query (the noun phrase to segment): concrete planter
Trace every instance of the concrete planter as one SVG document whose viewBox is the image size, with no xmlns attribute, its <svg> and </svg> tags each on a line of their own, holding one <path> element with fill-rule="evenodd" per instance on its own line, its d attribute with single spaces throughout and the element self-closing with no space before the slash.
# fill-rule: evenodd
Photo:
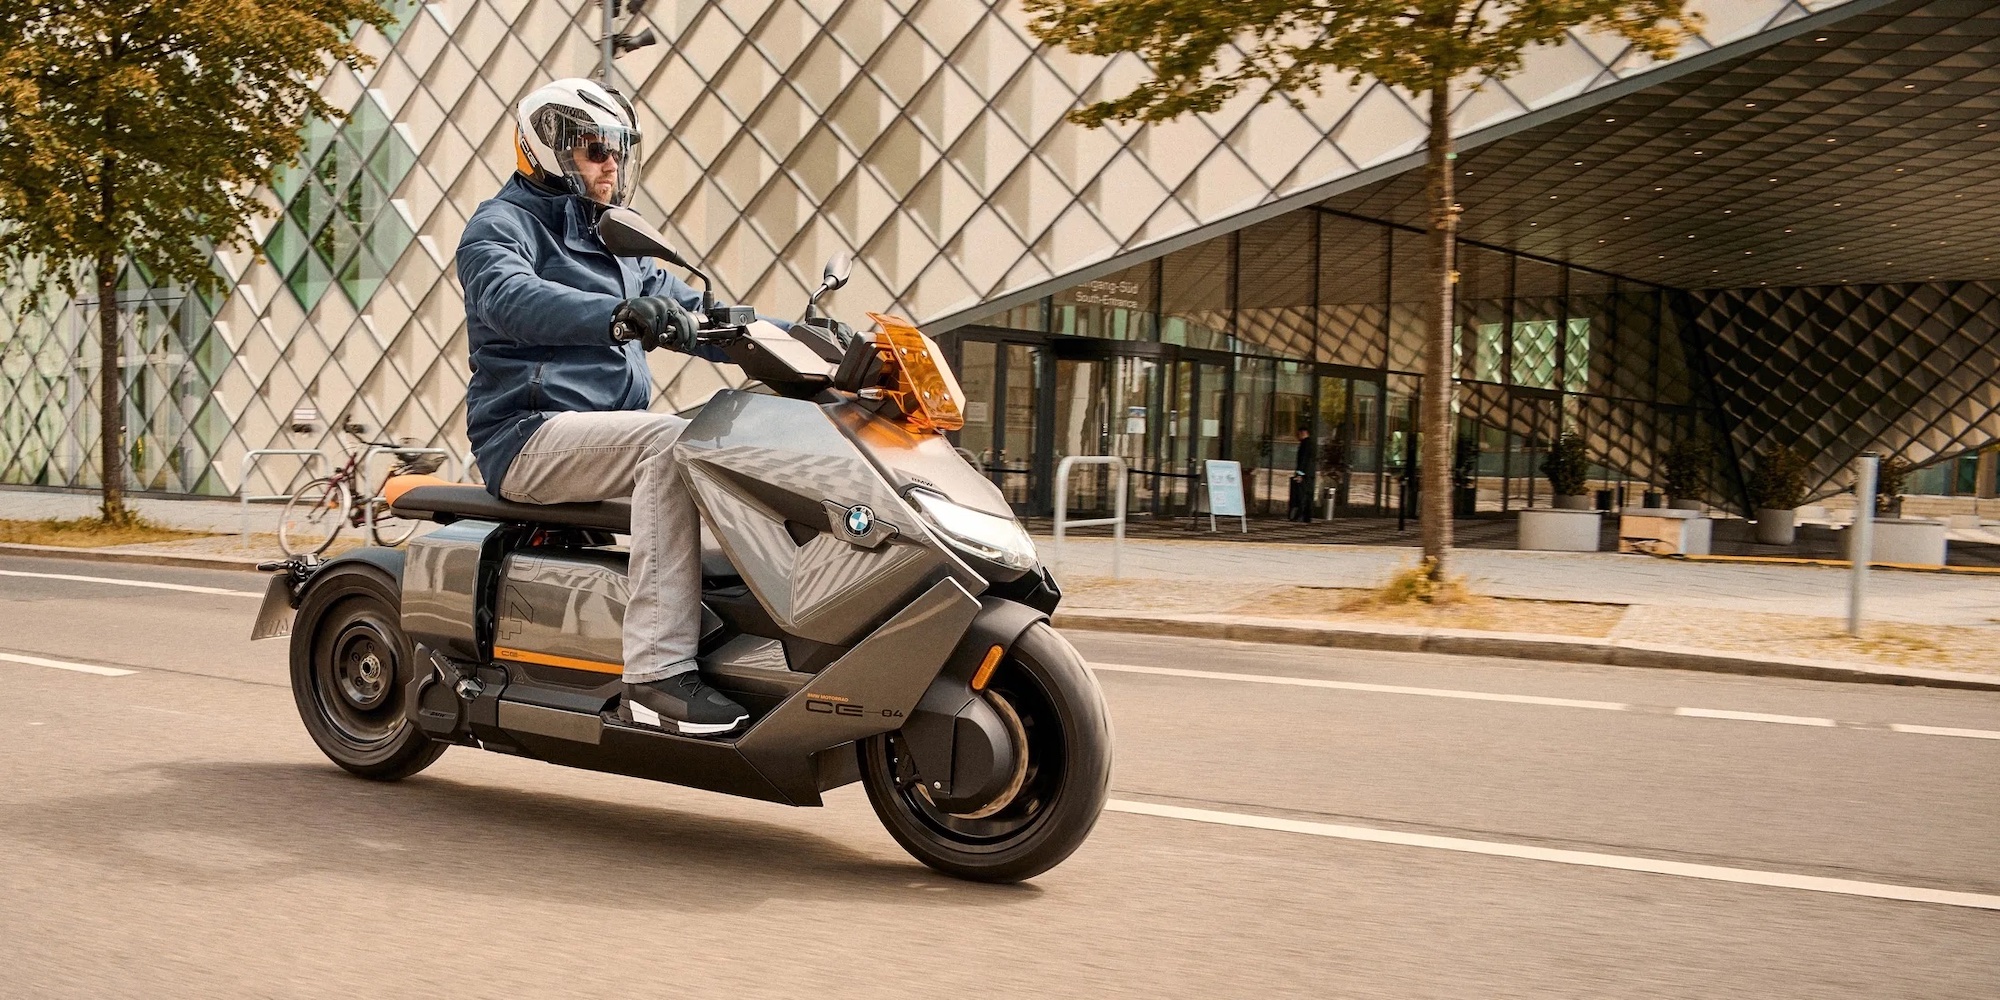
<svg viewBox="0 0 2000 1000">
<path fill-rule="evenodd" d="M 1588 494 L 1580 494 L 1578 495 L 1556 495 L 1553 499 L 1554 509 L 1565 510 L 1596 510 L 1594 497 Z"/>
<path fill-rule="evenodd" d="M 1669 503 L 1669 509 L 1679 510 L 1700 511 L 1705 510 L 1705 505 L 1702 501 L 1694 499 L 1685 499 L 1676 497 L 1671 499 Z"/>
<path fill-rule="evenodd" d="M 1879 519 L 1874 522 L 1870 562 L 1930 566 L 1941 566 L 1945 564 L 1948 546 L 1947 527 L 1943 522 L 1927 519 L 1914 518 L 1910 519 Z"/>
<path fill-rule="evenodd" d="M 1621 513 L 1618 552 L 1635 552 L 1658 555 L 1709 555 L 1712 547 L 1712 521 L 1699 512 L 1653 508 L 1627 508 Z"/>
<path fill-rule="evenodd" d="M 1764 508 L 1758 508 L 1755 512 L 1756 517 L 1755 538 L 1760 544 L 1789 546 L 1794 543 L 1795 537 L 1796 510 L 1780 510 Z"/>
<path fill-rule="evenodd" d="M 1528 550 L 1594 552 L 1599 551 L 1601 514 L 1593 509 L 1528 509 L 1519 514 L 1517 549 Z"/>
</svg>

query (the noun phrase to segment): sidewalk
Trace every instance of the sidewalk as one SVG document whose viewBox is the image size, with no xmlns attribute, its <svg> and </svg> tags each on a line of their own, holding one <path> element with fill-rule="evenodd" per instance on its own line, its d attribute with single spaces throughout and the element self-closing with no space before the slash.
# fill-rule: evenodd
<svg viewBox="0 0 2000 1000">
<path fill-rule="evenodd" d="M 1127 540 L 1119 580 L 1111 579 L 1109 538 L 1070 538 L 1059 554 L 1046 534 L 1035 540 L 1065 591 L 1059 626 L 1362 648 L 1416 650 L 1908 683 L 1969 683 L 2000 688 L 2000 576 L 1876 570 L 1870 574 L 1867 635 L 1859 641 L 1843 635 L 1849 571 L 1824 566 L 1695 562 L 1611 553 L 1579 554 L 1472 548 L 1455 549 L 1451 568 L 1478 598 L 1472 606 L 1443 612 L 1427 607 L 1355 608 L 1354 603 L 1417 558 L 1409 546 L 1156 539 Z M 217 533 L 214 537 L 86 550 L 0 544 L 0 553 L 237 569 L 279 556 L 269 529 L 278 517 L 276 505 L 251 505 L 252 537 L 238 537 L 240 506 L 234 501 L 136 499 L 132 505 L 162 526 Z M 95 495 L 0 489 L 0 519 L 89 517 L 97 509 Z M 351 531 L 342 542 L 360 544 Z"/>
<path fill-rule="evenodd" d="M 1465 576 L 1478 601 L 1464 609 L 1354 607 L 1357 601 L 1417 558 L 1408 547 L 1248 544 L 1213 541 L 1127 541 L 1119 580 L 1111 580 L 1109 539 L 1068 539 L 1059 554 L 1046 536 L 1036 542 L 1066 591 L 1059 623 L 1069 628 L 1095 628 L 1309 644 L 1461 652 L 1806 676 L 1832 676 L 1877 670 L 1910 682 L 1965 676 L 2000 684 L 2000 577 L 1878 570 L 1870 573 L 1866 633 L 1858 641 L 1844 634 L 1849 571 L 1818 566 L 1705 563 L 1610 553 L 1583 554 L 1455 549 L 1451 572 Z"/>
</svg>

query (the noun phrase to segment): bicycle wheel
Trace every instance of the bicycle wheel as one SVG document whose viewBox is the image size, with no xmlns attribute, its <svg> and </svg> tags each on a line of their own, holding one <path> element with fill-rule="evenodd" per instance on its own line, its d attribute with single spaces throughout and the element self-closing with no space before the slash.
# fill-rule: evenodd
<svg viewBox="0 0 2000 1000">
<path fill-rule="evenodd" d="M 288 556 L 322 553 L 330 546 L 348 518 L 351 507 L 351 496 L 344 481 L 324 477 L 307 483 L 288 500 L 280 521 L 278 539 L 281 550 Z"/>
<path fill-rule="evenodd" d="M 420 520 L 399 516 L 382 497 L 376 496 L 366 501 L 373 506 L 374 522 L 372 532 L 375 544 L 387 547 L 397 547 L 408 541 L 420 525 Z"/>
</svg>

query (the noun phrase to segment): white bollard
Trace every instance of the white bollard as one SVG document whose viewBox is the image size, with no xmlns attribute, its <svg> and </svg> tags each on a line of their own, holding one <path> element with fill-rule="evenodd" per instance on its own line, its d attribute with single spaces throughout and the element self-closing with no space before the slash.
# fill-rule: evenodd
<svg viewBox="0 0 2000 1000">
<path fill-rule="evenodd" d="M 1848 634 L 1858 637 L 1861 631 L 1868 569 L 1872 554 L 1874 512 L 1879 456 L 1869 451 L 1858 458 L 1856 468 L 1856 505 L 1854 522 L 1850 530 L 1850 559 L 1852 566 L 1848 615 Z"/>
</svg>

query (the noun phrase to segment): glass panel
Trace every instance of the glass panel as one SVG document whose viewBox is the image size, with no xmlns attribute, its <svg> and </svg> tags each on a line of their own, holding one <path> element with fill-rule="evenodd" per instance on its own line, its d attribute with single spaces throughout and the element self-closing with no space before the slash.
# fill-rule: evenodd
<svg viewBox="0 0 2000 1000">
<path fill-rule="evenodd" d="M 1394 371 L 1421 372 L 1427 325 L 1434 320 L 1437 299 L 1436 290 L 1429 276 L 1429 250 L 1425 237 L 1397 230 L 1393 235 L 1393 252 L 1391 260 L 1391 301 L 1389 315 L 1388 367 Z"/>
<path fill-rule="evenodd" d="M 1389 232 L 1385 227 L 1323 214 L 1320 219 L 1319 279 L 1316 356 L 1322 360 L 1361 367 L 1381 367 L 1386 361 L 1385 337 L 1388 319 L 1386 305 Z"/>
<path fill-rule="evenodd" d="M 1052 298 L 1052 332 L 1117 340 L 1154 340 L 1156 316 L 1153 311 L 1157 286 L 1158 262 L 1147 263 L 1057 292 Z"/>
<path fill-rule="evenodd" d="M 1236 331 L 1242 349 L 1294 358 L 1311 358 L 1314 353 L 1314 221 L 1310 213 L 1295 212 L 1248 228 L 1241 233 Z"/>
<path fill-rule="evenodd" d="M 1123 458 L 1131 470 L 1128 512 L 1156 509 L 1159 481 L 1157 476 L 1146 474 L 1157 470 L 1156 455 L 1152 446 L 1157 428 L 1153 419 L 1163 368 L 1151 359 L 1124 357 L 1107 362 L 1111 383 L 1108 396 L 1110 403 L 1110 453 Z"/>
<path fill-rule="evenodd" d="M 1217 238 L 1168 255 L 1162 261 L 1161 290 L 1161 340 L 1191 347 L 1220 350 L 1227 349 L 1232 268 L 1230 240 Z"/>
<path fill-rule="evenodd" d="M 959 346 L 960 362 L 956 373 L 967 401 L 964 412 L 965 424 L 956 436 L 958 446 L 971 453 L 976 464 L 983 470 L 987 470 L 994 460 L 994 413 L 997 396 L 996 344 L 980 341 L 962 341 Z"/>
<path fill-rule="evenodd" d="M 1100 362 L 1095 361 L 1057 360 L 1054 404 L 1055 438 L 1051 467 L 1070 456 L 1098 456 L 1106 453 L 1108 428 L 1105 396 Z M 1086 466 L 1073 469 L 1068 482 L 1069 496 L 1056 498 L 1056 503 L 1068 502 L 1070 511 L 1102 512 L 1110 507 L 1103 467 Z"/>
<path fill-rule="evenodd" d="M 1036 352 L 1026 345 L 1010 344 L 1005 348 L 1005 409 L 1001 434 L 990 469 L 1010 502 L 1021 507 L 1030 502 L 1030 458 L 1033 447 L 1036 422 L 1036 403 L 1040 380 Z"/>
<path fill-rule="evenodd" d="M 1253 513 L 1268 513 L 1273 485 L 1271 481 L 1272 451 L 1272 401 L 1275 390 L 1274 362 L 1266 359 L 1239 356 L 1236 360 L 1235 394 L 1231 416 L 1231 442 L 1228 457 L 1238 462 L 1242 468 L 1246 502 Z M 1282 505 L 1284 497 L 1281 483 L 1277 495 Z"/>
<path fill-rule="evenodd" d="M 1391 375 L 1383 395 L 1382 416 L 1385 427 L 1378 505 L 1384 512 L 1393 513 L 1404 497 L 1404 477 L 1417 454 L 1415 402 L 1422 380 L 1413 376 Z"/>
</svg>

